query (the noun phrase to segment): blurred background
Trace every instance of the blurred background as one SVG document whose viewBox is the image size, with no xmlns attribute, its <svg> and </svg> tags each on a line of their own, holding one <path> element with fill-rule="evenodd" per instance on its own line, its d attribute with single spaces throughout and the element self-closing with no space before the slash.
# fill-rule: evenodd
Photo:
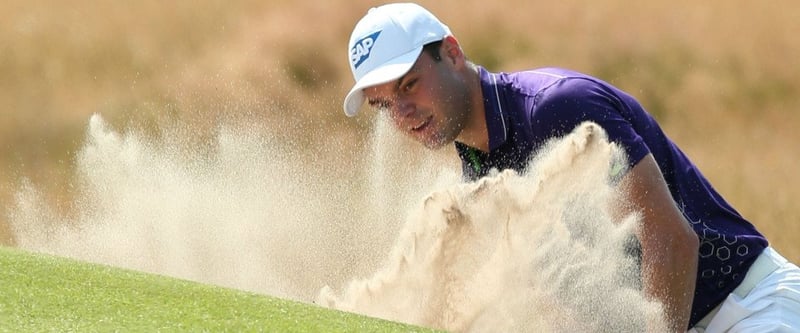
<svg viewBox="0 0 800 333">
<path fill-rule="evenodd" d="M 199 145 L 222 123 L 257 122 L 270 129 L 274 136 L 298 146 L 336 145 L 361 155 L 374 117 L 369 111 L 348 119 L 341 110 L 341 99 L 352 84 L 346 53 L 350 29 L 375 1 L 246 0 L 142 1 L 133 2 L 76 0 L 69 1 L 6 0 L 0 3 L 0 142 L 0 245 L 16 245 L 6 214 L 21 184 L 27 180 L 42 188 L 46 199 L 60 210 L 69 211 L 76 152 L 84 143 L 90 115 L 99 113 L 115 129 L 135 128 L 158 137 L 161 124 L 179 122 L 189 127 Z M 617 0 L 520 1 L 445 1 L 419 1 L 449 25 L 471 59 L 493 71 L 509 71 L 544 66 L 566 67 L 600 77 L 633 94 L 659 120 L 667 132 L 701 168 L 720 193 L 772 240 L 774 247 L 796 262 L 800 261 L 800 204 L 800 180 L 795 167 L 800 151 L 800 38 L 800 14 L 794 1 L 719 1 L 659 0 L 636 2 Z M 323 155 L 313 157 L 321 161 L 342 157 Z"/>
</svg>

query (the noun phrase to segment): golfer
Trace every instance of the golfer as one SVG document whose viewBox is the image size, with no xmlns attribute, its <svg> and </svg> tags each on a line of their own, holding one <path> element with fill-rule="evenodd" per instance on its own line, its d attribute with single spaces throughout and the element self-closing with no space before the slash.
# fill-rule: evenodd
<svg viewBox="0 0 800 333">
<path fill-rule="evenodd" d="M 619 144 L 627 154 L 627 168 L 620 184 L 632 206 L 642 212 L 642 224 L 637 233 L 642 252 L 642 275 L 645 293 L 664 304 L 670 327 L 676 332 L 800 332 L 800 269 L 777 253 L 763 236 L 716 192 L 708 181 L 682 151 L 665 135 L 657 123 L 632 96 L 597 78 L 564 69 L 546 68 L 510 73 L 493 73 L 469 61 L 451 31 L 430 12 L 416 4 L 396 3 L 373 8 L 355 25 L 348 46 L 348 58 L 356 83 L 344 99 L 344 111 L 349 116 L 355 116 L 364 103 L 387 114 L 398 129 L 433 150 L 454 143 L 466 179 L 476 180 L 494 169 L 512 169 L 522 172 L 533 154 L 548 140 L 568 134 L 582 122 L 591 121 L 604 128 L 610 141 Z"/>
</svg>

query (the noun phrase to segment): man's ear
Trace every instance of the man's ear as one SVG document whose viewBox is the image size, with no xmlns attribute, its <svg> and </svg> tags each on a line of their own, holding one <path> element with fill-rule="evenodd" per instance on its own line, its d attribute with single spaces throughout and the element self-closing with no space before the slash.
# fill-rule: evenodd
<svg viewBox="0 0 800 333">
<path fill-rule="evenodd" d="M 443 42 L 441 46 L 440 53 L 443 57 L 445 59 L 455 65 L 463 64 L 466 61 L 465 56 L 457 40 L 454 36 L 446 36 L 443 40 Z"/>
</svg>

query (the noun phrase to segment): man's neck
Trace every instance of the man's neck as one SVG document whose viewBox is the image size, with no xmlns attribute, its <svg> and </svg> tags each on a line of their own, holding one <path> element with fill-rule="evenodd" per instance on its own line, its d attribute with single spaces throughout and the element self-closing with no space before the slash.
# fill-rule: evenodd
<svg viewBox="0 0 800 333">
<path fill-rule="evenodd" d="M 489 139 L 485 113 L 484 101 L 480 76 L 478 69 L 475 65 L 470 64 L 467 74 L 467 82 L 470 93 L 470 108 L 467 122 L 458 137 L 457 141 L 485 152 L 489 152 Z"/>
</svg>

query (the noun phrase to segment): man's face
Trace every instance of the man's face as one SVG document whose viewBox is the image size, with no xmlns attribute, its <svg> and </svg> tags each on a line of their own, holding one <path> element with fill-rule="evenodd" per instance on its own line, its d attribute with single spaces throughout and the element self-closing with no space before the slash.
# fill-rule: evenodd
<svg viewBox="0 0 800 333">
<path fill-rule="evenodd" d="M 436 149 L 453 142 L 464 128 L 470 109 L 470 104 L 465 81 L 454 68 L 450 59 L 444 57 L 439 61 L 434 60 L 432 56 L 423 51 L 406 75 L 394 81 L 364 89 L 364 95 L 371 106 L 387 112 L 397 128 L 429 148 Z"/>
</svg>

